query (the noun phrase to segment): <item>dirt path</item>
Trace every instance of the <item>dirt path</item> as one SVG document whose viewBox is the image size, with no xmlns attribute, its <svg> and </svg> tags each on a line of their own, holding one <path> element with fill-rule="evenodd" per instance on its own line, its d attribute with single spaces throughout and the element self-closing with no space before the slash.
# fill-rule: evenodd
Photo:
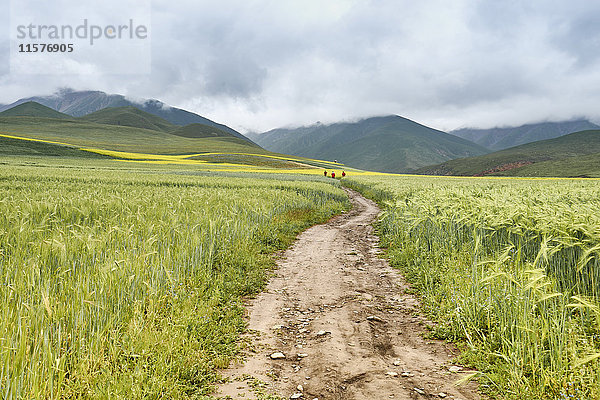
<svg viewBox="0 0 600 400">
<path fill-rule="evenodd" d="M 285 252 L 278 264 L 277 275 L 271 280 L 266 291 L 250 302 L 248 309 L 250 334 L 246 362 L 222 372 L 230 380 L 218 387 L 217 398 L 248 399 L 264 399 L 264 393 L 274 393 L 282 398 L 364 400 L 385 399 L 413 399 L 440 398 L 470 400 L 480 398 L 473 384 L 458 387 L 454 385 L 464 372 L 450 372 L 454 348 L 444 343 L 423 338 L 425 319 L 418 314 L 416 298 L 404 292 L 407 286 L 401 275 L 378 256 L 377 240 L 371 225 L 380 211 L 376 204 L 355 192 L 348 190 L 353 206 L 352 210 L 324 224 L 313 227 L 301 234 L 295 244 Z M 271 359 L 278 352 L 286 358 Z"/>
</svg>

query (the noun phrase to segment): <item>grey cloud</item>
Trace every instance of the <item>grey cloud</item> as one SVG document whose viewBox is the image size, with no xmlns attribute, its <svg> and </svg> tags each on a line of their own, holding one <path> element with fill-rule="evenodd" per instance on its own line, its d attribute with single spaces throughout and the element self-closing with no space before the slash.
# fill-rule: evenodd
<svg viewBox="0 0 600 400">
<path fill-rule="evenodd" d="M 502 75 L 495 71 L 476 70 L 466 76 L 462 82 L 446 83 L 440 86 L 437 91 L 437 97 L 440 105 L 445 106 L 450 104 L 461 107 L 479 103 L 487 103 L 528 93 L 535 93 L 538 89 L 536 83 L 531 80 L 524 77 L 518 69 L 507 67 Z"/>
<path fill-rule="evenodd" d="M 246 97 L 261 92 L 263 83 L 267 75 L 266 69 L 259 66 L 252 60 L 240 55 L 236 54 L 228 57 L 218 56 L 209 62 L 204 78 L 206 82 L 204 87 L 208 95 L 215 95 L 239 97 Z"/>
<path fill-rule="evenodd" d="M 543 1 L 435 0 L 424 2 L 389 0 L 312 1 L 232 0 L 219 2 L 188 0 L 176 1 L 154 0 L 152 20 L 152 74 L 148 76 L 53 77 L 51 81 L 42 77 L 12 75 L 3 79 L 0 103 L 27 95 L 49 93 L 61 86 L 117 92 L 135 97 L 157 98 L 175 106 L 188 107 L 201 114 L 240 129 L 265 130 L 279 126 L 352 119 L 376 114 L 395 113 L 449 129 L 468 125 L 491 126 L 581 115 L 600 118 L 596 109 L 600 96 L 595 89 L 600 82 L 600 71 L 597 67 L 599 7 L 586 0 Z"/>
<path fill-rule="evenodd" d="M 559 26 L 557 30 L 553 35 L 553 39 L 558 48 L 565 52 L 574 58 L 576 67 L 583 68 L 596 65 L 600 57 L 600 9 L 595 12 L 587 14 L 570 21 L 566 21 L 562 27 Z"/>
<path fill-rule="evenodd" d="M 10 70 L 10 43 L 9 39 L 10 35 L 9 28 L 9 14 L 10 16 L 9 1 L 7 0 L 0 0 L 0 77 L 8 74 Z"/>
</svg>

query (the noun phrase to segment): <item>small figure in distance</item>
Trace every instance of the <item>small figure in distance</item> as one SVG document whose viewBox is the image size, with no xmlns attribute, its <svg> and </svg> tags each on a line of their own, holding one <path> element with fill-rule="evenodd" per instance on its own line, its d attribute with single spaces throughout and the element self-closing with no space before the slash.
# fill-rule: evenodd
<svg viewBox="0 0 600 400">
<path fill-rule="evenodd" d="M 346 175 L 345 171 L 342 172 L 342 177 L 345 177 Z"/>
<path fill-rule="evenodd" d="M 335 172 L 332 172 L 331 175 L 332 178 L 335 179 Z"/>
<path fill-rule="evenodd" d="M 327 172 L 325 169 L 324 174 L 324 176 L 327 177 Z"/>
</svg>

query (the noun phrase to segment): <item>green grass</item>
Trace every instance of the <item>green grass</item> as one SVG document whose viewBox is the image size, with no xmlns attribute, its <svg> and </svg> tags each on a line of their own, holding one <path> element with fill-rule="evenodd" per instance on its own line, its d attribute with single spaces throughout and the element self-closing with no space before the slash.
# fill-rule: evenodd
<svg viewBox="0 0 600 400">
<path fill-rule="evenodd" d="M 159 117 L 140 110 L 132 106 L 126 106 L 124 107 L 111 107 L 103 109 L 79 118 L 79 120 L 103 124 L 122 126 L 126 126 L 165 132 L 171 132 L 179 127 Z"/>
<path fill-rule="evenodd" d="M 212 126 L 197 123 L 193 123 L 170 131 L 171 134 L 184 137 L 193 138 L 221 137 L 226 137 L 236 138 L 231 134 Z"/>
<path fill-rule="evenodd" d="M 461 361 L 478 370 L 482 389 L 504 399 L 600 399 L 600 217 L 597 211 L 600 207 L 600 180 L 544 180 L 423 177 L 359 177 L 346 180 L 347 184 L 378 200 L 385 208 L 377 229 L 392 265 L 401 269 L 421 297 L 424 310 L 436 321 L 431 333 L 436 337 L 460 342 L 463 349 Z"/>
<path fill-rule="evenodd" d="M 58 145 L 40 142 L 28 141 L 19 139 L 15 139 L 3 137 L 0 136 L 0 156 L 34 156 L 43 158 L 48 157 L 58 157 L 91 158 L 93 159 L 110 158 L 105 156 L 81 150 L 68 146 Z"/>
<path fill-rule="evenodd" d="M 298 168 L 306 168 L 306 165 L 286 160 L 276 159 L 250 155 L 243 155 L 221 154 L 219 155 L 209 155 L 203 156 L 203 155 L 192 157 L 189 159 L 206 161 L 212 163 L 229 163 L 261 167 L 291 169 Z"/>
<path fill-rule="evenodd" d="M 600 156 L 600 130 L 589 130 L 570 134 L 558 138 L 531 143 L 481 156 L 452 160 L 438 165 L 422 168 L 416 172 L 421 174 L 470 176 L 477 175 L 517 176 L 536 176 L 573 177 L 583 175 L 600 176 L 600 166 L 594 163 Z"/>
<path fill-rule="evenodd" d="M 173 398 L 203 398 L 210 393 L 218 373 L 236 353 L 238 335 L 245 330 L 241 297 L 257 293 L 262 288 L 273 264 L 271 253 L 287 246 L 299 231 L 348 207 L 347 198 L 336 181 L 305 176 L 221 175 L 163 166 L 115 167 L 114 161 L 94 160 L 84 163 L 65 158 L 61 168 L 39 164 L 35 166 L 0 166 L 0 314 L 0 389 L 4 399 L 54 398 Z M 49 157 L 41 161 L 60 164 L 59 160 Z"/>
</svg>

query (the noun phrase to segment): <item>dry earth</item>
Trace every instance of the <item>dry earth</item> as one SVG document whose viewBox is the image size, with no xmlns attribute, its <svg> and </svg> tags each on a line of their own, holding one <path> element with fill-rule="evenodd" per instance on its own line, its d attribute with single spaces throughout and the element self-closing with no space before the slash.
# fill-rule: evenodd
<svg viewBox="0 0 600 400">
<path fill-rule="evenodd" d="M 325 224 L 312 227 L 300 235 L 294 245 L 284 253 L 279 262 L 276 276 L 270 281 L 267 290 L 248 303 L 249 333 L 245 361 L 222 372 L 225 378 L 214 396 L 221 399 L 254 399 L 295 398 L 312 400 L 343 399 L 427 399 L 440 398 L 470 400 L 480 398 L 474 383 L 461 387 L 454 384 L 467 372 L 450 363 L 456 352 L 453 347 L 443 342 L 424 338 L 426 320 L 418 313 L 418 302 L 413 295 L 406 293 L 407 285 L 400 274 L 379 256 L 378 242 L 371 225 L 380 211 L 376 204 L 355 192 L 348 190 L 353 206 L 350 212 L 334 218 Z"/>
</svg>

